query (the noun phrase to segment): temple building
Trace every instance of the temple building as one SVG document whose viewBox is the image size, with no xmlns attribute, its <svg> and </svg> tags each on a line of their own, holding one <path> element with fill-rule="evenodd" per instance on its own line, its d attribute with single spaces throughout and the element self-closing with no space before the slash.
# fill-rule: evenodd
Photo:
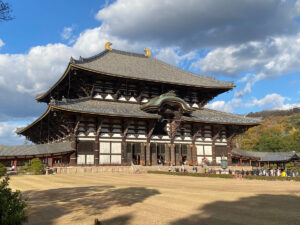
<svg viewBox="0 0 300 225">
<path fill-rule="evenodd" d="M 182 163 L 193 165 L 201 164 L 204 160 L 211 165 L 220 164 L 221 160 L 227 159 L 229 166 L 231 162 L 232 139 L 249 128 L 260 124 L 262 120 L 208 109 L 203 107 L 215 97 L 234 88 L 233 82 L 218 81 L 213 78 L 192 73 L 167 64 L 152 57 L 150 50 L 145 49 L 145 54 L 139 54 L 116 50 L 110 47 L 111 43 L 107 43 L 103 52 L 88 58 L 71 59 L 65 71 L 60 78 L 50 89 L 36 97 L 36 101 L 48 104 L 46 112 L 28 126 L 17 131 L 18 134 L 23 135 L 32 142 L 38 145 L 66 143 L 60 146 L 60 157 L 56 152 L 55 158 L 66 165 L 129 165 L 133 163 L 139 165 L 156 165 L 161 162 L 167 165 L 178 165 Z"/>
</svg>

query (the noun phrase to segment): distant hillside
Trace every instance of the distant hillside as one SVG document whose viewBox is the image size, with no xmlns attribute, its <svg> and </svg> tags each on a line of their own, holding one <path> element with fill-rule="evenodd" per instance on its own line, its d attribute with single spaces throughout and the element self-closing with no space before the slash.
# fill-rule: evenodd
<svg viewBox="0 0 300 225">
<path fill-rule="evenodd" d="M 291 115 L 300 113 L 300 108 L 293 108 L 295 109 L 285 110 L 267 110 L 253 113 L 253 112 L 250 113 L 246 116 L 253 117 L 260 117 L 265 118 L 271 116 L 289 116 Z"/>
<path fill-rule="evenodd" d="M 238 148 L 247 150 L 256 151 L 267 151 L 271 152 L 282 151 L 295 151 L 300 152 L 300 109 L 298 108 L 291 110 L 283 110 L 265 111 L 254 113 L 250 113 L 249 116 L 256 117 L 263 117 L 264 121 L 262 125 L 255 127 L 251 128 L 246 132 L 235 139 L 235 143 Z"/>
</svg>

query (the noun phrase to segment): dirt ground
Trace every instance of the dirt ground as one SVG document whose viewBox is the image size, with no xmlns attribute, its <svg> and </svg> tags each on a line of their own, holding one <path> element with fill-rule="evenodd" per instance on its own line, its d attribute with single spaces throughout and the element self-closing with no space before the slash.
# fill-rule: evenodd
<svg viewBox="0 0 300 225">
<path fill-rule="evenodd" d="M 27 198 L 31 207 L 29 220 L 28 224 L 43 225 L 58 224 L 69 224 L 92 225 L 95 218 L 100 219 L 104 225 L 110 224 L 135 225 L 147 224 L 192 225 L 235 225 L 239 224 L 248 225 L 300 225 L 300 182 L 237 180 L 214 178 L 186 177 L 150 174 L 83 174 L 77 175 L 12 176 L 10 186 L 14 189 L 20 189 Z"/>
</svg>

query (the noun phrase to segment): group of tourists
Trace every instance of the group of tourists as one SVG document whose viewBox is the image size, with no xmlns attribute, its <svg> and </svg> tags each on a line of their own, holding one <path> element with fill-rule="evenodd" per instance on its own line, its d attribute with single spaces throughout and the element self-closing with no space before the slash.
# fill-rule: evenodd
<svg viewBox="0 0 300 225">
<path fill-rule="evenodd" d="M 246 171 L 242 169 L 243 170 L 238 170 L 234 171 L 228 170 L 229 174 L 241 174 L 242 176 L 246 175 L 247 176 L 269 176 L 286 177 L 296 177 L 300 176 L 299 172 L 297 171 L 288 170 L 278 169 L 260 169 L 249 171 L 246 170 Z"/>
</svg>

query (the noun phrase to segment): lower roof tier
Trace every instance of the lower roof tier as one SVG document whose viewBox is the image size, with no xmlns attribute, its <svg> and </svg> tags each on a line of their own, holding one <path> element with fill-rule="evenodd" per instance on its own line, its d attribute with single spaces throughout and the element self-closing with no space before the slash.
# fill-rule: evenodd
<svg viewBox="0 0 300 225">
<path fill-rule="evenodd" d="M 58 155 L 67 154 L 72 152 L 75 150 L 71 147 L 71 143 L 68 141 L 65 142 L 45 144 L 33 145 L 10 146 L 0 146 L 0 159 L 6 159 L 25 158 L 30 158 L 37 157 Z"/>
<path fill-rule="evenodd" d="M 31 124 L 24 128 L 18 129 L 17 133 L 21 134 L 40 121 L 51 112 L 54 110 L 93 115 L 101 116 L 131 118 L 157 119 L 161 119 L 161 115 L 157 114 L 151 113 L 146 112 L 141 109 L 141 105 L 128 103 L 114 102 L 96 100 L 88 99 L 56 101 L 50 105 L 45 113 L 35 121 Z M 226 124 L 252 126 L 260 124 L 262 122 L 260 119 L 247 117 L 246 116 L 229 113 L 222 112 L 205 108 L 193 111 L 191 114 L 185 114 L 181 117 L 182 121 L 189 121 L 198 123 L 217 124 Z"/>
</svg>

